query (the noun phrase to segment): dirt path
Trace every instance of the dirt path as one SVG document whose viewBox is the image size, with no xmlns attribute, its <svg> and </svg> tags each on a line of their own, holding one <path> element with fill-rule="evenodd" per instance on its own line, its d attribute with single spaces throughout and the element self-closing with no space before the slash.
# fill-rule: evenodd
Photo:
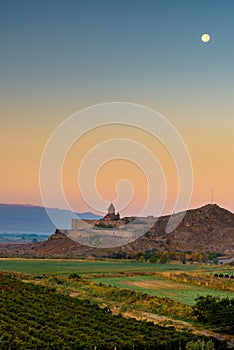
<svg viewBox="0 0 234 350">
<path fill-rule="evenodd" d="M 222 342 L 227 342 L 227 349 L 234 349 L 234 337 L 232 336 L 220 334 L 213 332 L 210 330 L 203 330 L 199 329 L 187 322 L 179 320 L 176 320 L 166 316 L 163 316 L 146 312 L 142 311 L 132 312 L 134 311 L 128 311 L 121 314 L 125 317 L 131 317 L 135 318 L 139 320 L 144 320 L 151 321 L 157 324 L 165 326 L 173 326 L 178 329 L 183 329 L 185 328 L 190 330 L 195 334 L 202 335 L 208 337 L 212 337 Z"/>
</svg>

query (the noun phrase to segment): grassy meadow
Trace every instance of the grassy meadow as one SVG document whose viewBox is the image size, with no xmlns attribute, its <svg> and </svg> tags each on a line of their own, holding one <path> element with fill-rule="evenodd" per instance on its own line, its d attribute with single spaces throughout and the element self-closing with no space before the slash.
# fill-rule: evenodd
<svg viewBox="0 0 234 350">
<path fill-rule="evenodd" d="M 185 304 L 189 305 L 193 305 L 197 296 L 202 295 L 204 296 L 210 294 L 221 297 L 233 297 L 233 292 L 229 291 L 218 290 L 202 286 L 198 286 L 193 284 L 172 281 L 168 279 L 162 279 L 156 276 L 138 276 L 134 277 L 131 276 L 127 277 L 109 277 L 97 278 L 93 279 L 94 282 L 103 283 L 103 284 L 115 286 L 119 288 L 133 290 L 139 292 L 146 293 L 153 296 L 162 297 L 166 297 Z"/>
<path fill-rule="evenodd" d="M 0 261 L 0 270 L 5 271 L 10 271 L 28 274 L 40 274 L 63 275 L 68 275 L 72 273 L 76 273 L 82 275 L 105 274 L 135 273 L 151 273 L 169 271 L 192 271 L 200 270 L 210 272 L 215 271 L 219 271 L 222 267 L 201 265 L 163 264 L 159 264 L 143 263 L 134 261 L 116 260 L 73 260 L 51 259 L 34 259 L 2 258 Z"/>
</svg>

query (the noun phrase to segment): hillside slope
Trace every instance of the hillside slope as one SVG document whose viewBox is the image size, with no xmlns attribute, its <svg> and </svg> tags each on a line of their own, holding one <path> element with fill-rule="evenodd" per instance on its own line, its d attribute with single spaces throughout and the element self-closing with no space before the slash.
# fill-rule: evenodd
<svg viewBox="0 0 234 350">
<path fill-rule="evenodd" d="M 187 212 L 183 219 L 176 229 L 170 233 L 166 233 L 166 229 L 168 222 L 169 216 L 160 217 L 159 219 L 149 233 L 131 244 L 131 249 L 140 249 L 144 246 L 144 249 L 161 248 L 167 246 L 170 250 L 191 251 L 197 250 L 205 252 L 223 252 L 231 250 L 234 250 L 234 214 L 214 204 L 215 205 L 207 205 L 197 209 L 189 210 Z M 175 214 L 174 218 L 176 221 L 176 216 L 180 214 Z"/>
</svg>

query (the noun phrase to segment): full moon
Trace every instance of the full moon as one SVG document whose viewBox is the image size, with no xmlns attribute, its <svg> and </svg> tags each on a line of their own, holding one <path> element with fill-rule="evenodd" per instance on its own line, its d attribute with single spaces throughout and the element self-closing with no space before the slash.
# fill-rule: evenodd
<svg viewBox="0 0 234 350">
<path fill-rule="evenodd" d="M 210 35 L 206 33 L 204 34 L 202 34 L 201 39 L 202 41 L 206 43 L 210 41 Z"/>
</svg>

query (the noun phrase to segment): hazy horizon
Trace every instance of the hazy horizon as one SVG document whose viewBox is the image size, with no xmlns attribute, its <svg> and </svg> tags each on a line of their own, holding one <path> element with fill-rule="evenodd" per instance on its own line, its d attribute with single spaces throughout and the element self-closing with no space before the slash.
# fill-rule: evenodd
<svg viewBox="0 0 234 350">
<path fill-rule="evenodd" d="M 42 205 L 26 203 L 0 203 L 0 205 L 18 206 L 27 207 L 31 207 L 46 208 Z M 234 213 L 234 212 L 230 210 L 227 208 L 223 207 L 218 203 L 214 203 L 206 202 L 208 203 L 204 203 L 199 206 L 190 208 L 187 210 L 193 210 L 198 209 L 205 206 L 210 205 L 216 205 L 220 207 L 233 213 Z M 88 213 L 95 215 L 100 216 L 99 212 L 91 212 L 93 211 L 82 212 L 78 210 L 74 212 L 76 212 L 80 214 L 90 214 Z M 54 207 L 48 207 L 48 209 L 52 209 L 64 211 L 68 211 L 67 210 L 66 208 Z M 164 214 L 162 215 L 169 215 L 173 213 L 171 212 L 169 212 Z M 116 207 L 116 212 L 118 211 Z M 107 213 L 107 212 L 108 211 L 104 212 Z M 121 212 L 120 215 L 121 217 Z M 179 213 L 178 211 L 177 213 Z M 174 214 L 176 214 L 175 212 Z"/>
</svg>

